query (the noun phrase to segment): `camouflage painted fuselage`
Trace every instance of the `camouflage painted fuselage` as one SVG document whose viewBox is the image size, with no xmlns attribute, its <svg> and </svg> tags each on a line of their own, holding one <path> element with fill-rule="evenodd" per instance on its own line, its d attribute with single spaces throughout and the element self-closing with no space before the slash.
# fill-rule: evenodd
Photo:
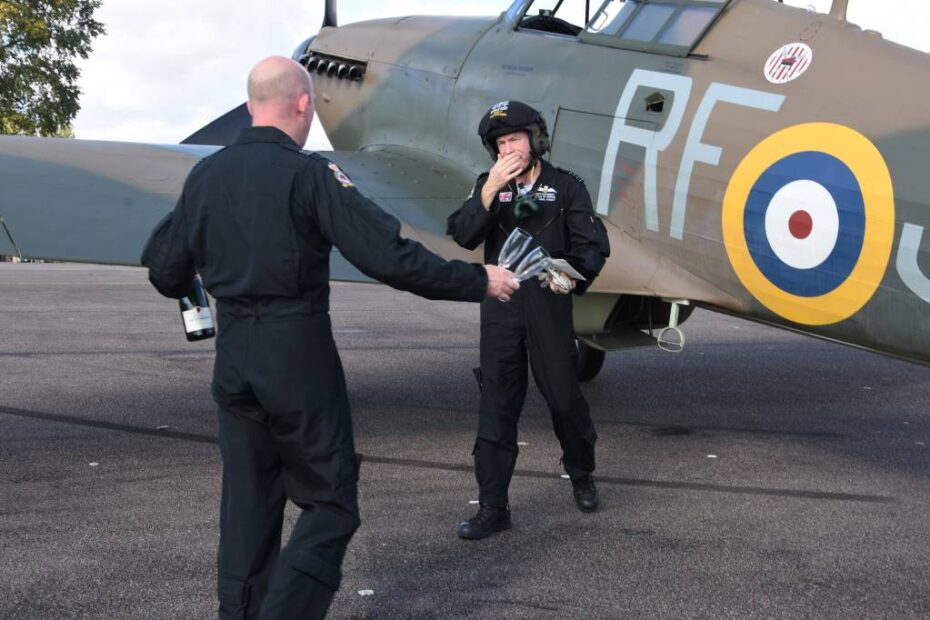
<svg viewBox="0 0 930 620">
<path fill-rule="evenodd" d="M 588 335 L 620 329 L 615 304 L 625 296 L 676 298 L 834 340 L 924 362 L 930 361 L 930 243 L 923 232 L 930 223 L 930 183 L 924 170 L 930 157 L 930 118 L 925 111 L 930 89 L 930 55 L 883 40 L 842 20 L 780 5 L 770 0 L 734 0 L 688 57 L 683 57 L 597 45 L 579 38 L 518 29 L 519 8 L 488 19 L 416 17 L 374 21 L 320 31 L 310 50 L 329 61 L 363 64 L 365 75 L 358 81 L 314 73 L 318 113 L 337 150 L 374 150 L 390 145 L 427 153 L 446 164 L 433 181 L 438 186 L 460 186 L 464 198 L 475 174 L 488 168 L 490 162 L 474 131 L 482 112 L 498 100 L 518 98 L 540 108 L 549 121 L 553 138 L 552 161 L 584 176 L 600 214 L 609 224 L 613 253 L 591 296 L 578 300 L 578 333 Z M 453 244 L 442 238 L 443 211 L 412 225 L 423 240 L 447 255 L 459 255 Z"/>
</svg>

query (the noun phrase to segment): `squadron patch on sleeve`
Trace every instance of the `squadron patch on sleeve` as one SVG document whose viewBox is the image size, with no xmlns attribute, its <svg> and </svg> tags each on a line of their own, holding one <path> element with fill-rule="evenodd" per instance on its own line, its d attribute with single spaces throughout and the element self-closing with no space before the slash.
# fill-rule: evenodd
<svg viewBox="0 0 930 620">
<path fill-rule="evenodd" d="M 330 162 L 328 165 L 328 167 L 333 173 L 336 180 L 341 184 L 343 188 L 347 188 L 354 187 L 354 184 L 348 176 L 334 163 Z"/>
</svg>

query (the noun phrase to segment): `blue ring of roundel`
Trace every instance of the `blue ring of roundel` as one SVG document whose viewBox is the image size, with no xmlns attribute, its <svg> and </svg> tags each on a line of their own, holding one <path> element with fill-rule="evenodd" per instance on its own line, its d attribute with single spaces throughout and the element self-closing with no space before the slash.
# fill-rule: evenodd
<svg viewBox="0 0 930 620">
<path fill-rule="evenodd" d="M 850 276 L 862 252 L 865 233 L 865 209 L 860 185 L 850 168 L 836 157 L 822 152 L 809 151 L 792 154 L 771 165 L 755 182 L 749 195 L 744 213 L 744 231 L 748 250 L 758 268 L 771 283 L 787 293 L 804 297 L 816 297 L 836 289 Z M 822 263 L 809 269 L 798 269 L 783 262 L 775 253 L 766 233 L 765 216 L 774 194 L 790 183 L 799 180 L 810 180 L 822 186 L 831 194 L 838 210 L 838 236 L 833 250 Z"/>
</svg>

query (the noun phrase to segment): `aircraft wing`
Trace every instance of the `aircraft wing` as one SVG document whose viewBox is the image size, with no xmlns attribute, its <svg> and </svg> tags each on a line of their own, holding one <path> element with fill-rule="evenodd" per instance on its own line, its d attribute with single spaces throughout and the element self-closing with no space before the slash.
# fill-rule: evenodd
<svg viewBox="0 0 930 620">
<path fill-rule="evenodd" d="M 3 136 L 0 140 L 0 214 L 9 232 L 0 228 L 0 253 L 32 258 L 109 264 L 138 265 L 143 244 L 156 223 L 173 208 L 186 174 L 199 159 L 215 151 L 215 147 L 140 144 L 81 140 Z"/>
<path fill-rule="evenodd" d="M 474 175 L 469 171 L 448 160 L 415 149 L 393 146 L 380 149 L 357 152 L 322 152 L 346 173 L 361 192 L 403 223 L 403 235 L 418 241 L 445 258 L 456 258 L 472 262 L 483 262 L 480 253 L 464 250 L 445 234 L 447 217 L 464 202 L 474 183 Z M 356 279 L 336 276 L 337 261 L 333 261 L 333 279 Z"/>
<path fill-rule="evenodd" d="M 216 151 L 218 147 L 186 145 L 164 145 L 5 136 L 0 138 L 0 215 L 6 228 L 0 227 L 0 254 L 21 254 L 27 258 L 138 266 L 142 248 L 155 224 L 173 208 L 187 174 L 198 160 Z M 464 251 L 444 236 L 445 218 L 462 203 L 472 184 L 471 174 L 448 161 L 415 150 L 393 147 L 380 150 L 322 153 L 338 164 L 364 193 L 404 223 L 404 235 L 416 239 L 444 255 L 478 261 L 477 255 Z M 332 267 L 332 279 L 370 281 L 334 252 Z"/>
</svg>

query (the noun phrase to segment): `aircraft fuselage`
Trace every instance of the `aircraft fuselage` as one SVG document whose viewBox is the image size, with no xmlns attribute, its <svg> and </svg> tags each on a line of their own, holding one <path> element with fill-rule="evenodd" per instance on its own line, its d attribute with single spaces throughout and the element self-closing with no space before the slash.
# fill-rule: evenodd
<svg viewBox="0 0 930 620">
<path fill-rule="evenodd" d="M 352 150 L 399 144 L 446 158 L 477 174 L 490 164 L 475 132 L 479 116 L 496 100 L 519 99 L 538 107 L 549 121 L 553 140 L 551 161 L 584 177 L 599 214 L 609 223 L 613 256 L 592 290 L 597 294 L 676 298 L 826 338 L 923 362 L 930 362 L 930 239 L 923 234 L 930 223 L 930 188 L 922 164 L 930 158 L 930 127 L 924 110 L 930 91 L 930 59 L 926 54 L 885 41 L 829 16 L 788 8 L 767 0 L 733 1 L 687 58 L 599 45 L 573 37 L 517 28 L 518 12 L 487 19 L 419 17 L 376 21 L 323 30 L 312 45 L 313 52 L 366 64 L 365 79 L 354 81 L 315 73 L 318 112 L 336 149 Z"/>
</svg>

